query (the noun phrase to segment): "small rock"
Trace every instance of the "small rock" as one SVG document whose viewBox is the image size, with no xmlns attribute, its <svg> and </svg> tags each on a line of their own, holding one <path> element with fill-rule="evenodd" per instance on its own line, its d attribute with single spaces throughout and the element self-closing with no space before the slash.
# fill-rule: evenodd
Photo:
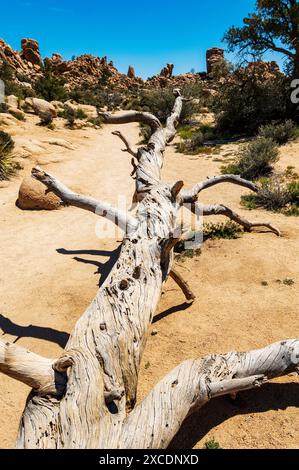
<svg viewBox="0 0 299 470">
<path fill-rule="evenodd" d="M 154 329 L 153 329 L 151 333 L 152 336 L 156 336 L 158 334 L 158 330 Z"/>
<path fill-rule="evenodd" d="M 47 188 L 43 184 L 36 180 L 30 177 L 25 177 L 22 182 L 19 191 L 18 199 L 16 203 L 19 208 L 25 210 L 54 210 L 59 208 L 61 204 L 60 198 L 58 198 L 55 194 L 51 192 L 47 192 Z"/>
</svg>

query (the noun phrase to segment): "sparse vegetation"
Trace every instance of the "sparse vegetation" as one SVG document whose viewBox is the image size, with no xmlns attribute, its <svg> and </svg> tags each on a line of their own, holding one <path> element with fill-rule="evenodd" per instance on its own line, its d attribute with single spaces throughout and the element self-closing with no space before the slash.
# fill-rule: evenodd
<svg viewBox="0 0 299 470">
<path fill-rule="evenodd" d="M 242 231 L 241 227 L 235 223 L 231 221 L 215 223 L 205 223 L 203 229 L 204 240 L 211 239 L 238 239 Z"/>
<path fill-rule="evenodd" d="M 7 61 L 3 60 L 0 66 L 0 79 L 4 82 L 5 86 L 5 91 L 6 95 L 14 95 L 21 99 L 25 99 L 27 97 L 34 96 L 35 94 L 32 88 L 24 87 L 15 82 L 15 75 L 14 71 Z"/>
<path fill-rule="evenodd" d="M 295 139 L 297 136 L 297 127 L 292 120 L 288 120 L 281 123 L 274 123 L 266 124 L 260 127 L 259 132 L 260 137 L 270 138 L 279 145 L 285 144 L 289 141 Z"/>
<path fill-rule="evenodd" d="M 186 126 L 182 126 L 178 133 L 182 140 L 178 145 L 177 150 L 182 153 L 193 155 L 200 154 L 198 153 L 210 154 L 214 152 L 215 148 L 208 146 L 204 146 L 204 142 L 217 138 L 215 130 L 212 126 L 208 125 L 203 125 L 195 127 L 188 125 Z"/>
<path fill-rule="evenodd" d="M 277 146 L 273 140 L 265 137 L 260 137 L 242 147 L 237 156 L 236 161 L 222 167 L 221 170 L 223 174 L 237 174 L 247 179 L 252 180 L 270 173 L 272 169 L 272 165 L 278 160 L 279 154 Z"/>
<path fill-rule="evenodd" d="M 36 91 L 37 96 L 50 102 L 55 100 L 60 101 L 64 101 L 68 99 L 68 94 L 64 87 L 65 81 L 59 78 L 53 76 L 50 65 L 46 62 L 44 67 L 44 71 L 43 76 L 38 79 L 34 85 L 35 93 Z"/>
<path fill-rule="evenodd" d="M 220 445 L 219 442 L 217 442 L 213 437 L 212 439 L 206 442 L 205 445 L 205 449 L 220 449 Z"/>
<path fill-rule="evenodd" d="M 39 113 L 40 121 L 39 125 L 42 126 L 47 127 L 52 130 L 55 128 L 53 122 L 53 117 L 51 112 L 49 111 L 44 111 L 46 112 L 41 112 Z"/>
<path fill-rule="evenodd" d="M 290 182 L 285 181 L 284 177 L 275 176 L 271 178 L 265 178 L 260 181 L 261 186 L 259 191 L 255 194 L 246 195 L 241 197 L 241 204 L 248 209 L 255 209 L 261 207 L 271 211 L 280 212 L 288 216 L 299 216 L 299 180 L 295 180 Z"/>
<path fill-rule="evenodd" d="M 13 159 L 12 155 L 12 151 L 14 147 L 14 142 L 10 135 L 6 132 L 0 131 L 0 180 L 8 179 L 14 173 L 16 169 L 16 165 Z"/>
<path fill-rule="evenodd" d="M 283 120 L 287 118 L 289 110 L 289 80 L 285 75 L 278 71 L 274 71 L 269 74 L 264 63 L 260 62 L 246 68 L 239 68 L 221 84 L 218 92 L 213 101 L 213 109 L 216 114 L 216 122 L 217 130 L 221 133 L 228 133 L 232 135 L 255 135 L 261 125 L 277 120 Z"/>
<path fill-rule="evenodd" d="M 175 98 L 173 92 L 173 88 L 161 88 L 159 89 L 149 89 L 141 91 L 133 100 L 127 102 L 127 109 L 133 109 L 146 111 L 156 115 L 163 124 L 165 123 L 167 118 L 171 112 L 174 104 Z M 197 112 L 199 112 L 200 107 L 198 103 L 194 102 L 194 100 L 191 100 L 184 103 L 182 112 L 180 118 L 180 123 L 189 123 L 193 115 Z M 201 90 L 200 85 L 197 87 L 185 87 L 187 92 L 182 91 L 185 97 L 190 97 L 195 98 L 200 94 Z"/>
</svg>

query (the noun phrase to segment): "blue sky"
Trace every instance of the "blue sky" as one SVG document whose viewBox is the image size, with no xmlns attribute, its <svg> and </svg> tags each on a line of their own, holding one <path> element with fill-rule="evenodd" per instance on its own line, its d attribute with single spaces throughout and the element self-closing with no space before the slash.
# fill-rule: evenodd
<svg viewBox="0 0 299 470">
<path fill-rule="evenodd" d="M 226 29 L 232 25 L 241 25 L 243 17 L 253 10 L 255 0 L 146 0 L 37 0 L 9 0 L 1 4 L 1 27 L 0 36 L 15 49 L 20 49 L 20 41 L 24 36 L 39 40 L 42 56 L 51 56 L 52 52 L 60 52 L 66 60 L 87 52 L 102 57 L 106 55 L 112 60 L 120 71 L 126 73 L 130 64 L 135 67 L 136 74 L 145 78 L 157 74 L 167 62 L 175 63 L 175 74 L 187 72 L 193 68 L 197 71 L 205 71 L 205 50 L 210 47 L 222 45 L 221 40 Z M 277 59 L 276 55 L 269 55 L 268 59 Z M 233 60 L 231 54 L 228 59 Z"/>
</svg>

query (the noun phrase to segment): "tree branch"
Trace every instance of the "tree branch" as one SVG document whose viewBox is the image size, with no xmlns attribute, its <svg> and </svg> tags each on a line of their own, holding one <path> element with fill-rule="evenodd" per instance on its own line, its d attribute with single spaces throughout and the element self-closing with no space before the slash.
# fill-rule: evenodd
<svg viewBox="0 0 299 470">
<path fill-rule="evenodd" d="M 103 118 L 104 122 L 108 124 L 122 124 L 135 122 L 139 122 L 150 126 L 153 132 L 162 126 L 158 118 L 153 115 L 153 114 L 145 112 L 133 111 L 128 111 L 127 113 L 114 115 L 109 113 L 99 113 L 99 116 Z"/>
<path fill-rule="evenodd" d="M 119 447 L 127 449 L 141 448 L 146 449 L 166 449 L 179 430 L 184 420 L 193 412 L 199 409 L 212 398 L 223 395 L 261 386 L 268 379 L 285 375 L 294 372 L 298 372 L 299 358 L 299 339 L 275 343 L 263 349 L 242 353 L 233 352 L 223 355 L 210 355 L 203 359 L 185 361 L 171 372 L 158 384 L 138 407 L 128 416 L 123 425 L 121 442 Z M 147 423 L 146 430 L 143 423 Z"/>
<path fill-rule="evenodd" d="M 133 157 L 137 159 L 138 158 L 138 154 L 137 149 L 133 148 L 129 142 L 123 134 L 119 131 L 113 131 L 112 134 L 113 135 L 117 136 L 123 141 L 126 146 L 126 149 L 122 151 L 130 153 Z"/>
<path fill-rule="evenodd" d="M 51 191 L 57 195 L 65 204 L 77 207 L 89 211 L 106 218 L 114 223 L 128 233 L 134 231 L 137 227 L 137 220 L 133 217 L 124 212 L 117 209 L 107 203 L 97 200 L 93 198 L 77 194 L 73 192 L 53 176 L 50 174 L 43 171 L 38 167 L 32 168 L 32 176 L 36 179 L 41 182 Z"/>
<path fill-rule="evenodd" d="M 201 182 L 197 183 L 191 190 L 183 191 L 182 194 L 182 199 L 184 203 L 192 202 L 196 200 L 198 195 L 201 191 L 209 188 L 218 184 L 225 183 L 230 183 L 245 187 L 255 192 L 258 192 L 258 186 L 250 181 L 244 179 L 237 175 L 223 175 L 219 176 L 213 177 Z"/>
<path fill-rule="evenodd" d="M 269 223 L 261 222 L 251 222 L 246 219 L 242 217 L 231 209 L 223 205 L 198 205 L 202 212 L 202 215 L 206 216 L 215 215 L 223 215 L 234 221 L 244 227 L 246 231 L 251 231 L 252 228 L 259 227 L 263 227 L 267 228 L 273 232 L 278 236 L 281 235 L 280 231 L 273 226 Z M 192 212 L 197 213 L 195 206 L 193 203 L 192 208 Z"/>
<path fill-rule="evenodd" d="M 45 358 L 8 342 L 4 342 L 0 340 L 0 372 L 1 372 L 25 384 L 34 389 L 34 391 L 40 395 L 62 395 L 65 389 L 67 379 L 65 374 L 55 371 L 53 367 L 55 360 Z"/>
<path fill-rule="evenodd" d="M 188 301 L 192 303 L 195 299 L 196 298 L 194 294 L 190 288 L 188 283 L 183 278 L 176 270 L 172 268 L 169 274 L 169 275 L 181 289 L 185 296 L 187 300 Z"/>
</svg>

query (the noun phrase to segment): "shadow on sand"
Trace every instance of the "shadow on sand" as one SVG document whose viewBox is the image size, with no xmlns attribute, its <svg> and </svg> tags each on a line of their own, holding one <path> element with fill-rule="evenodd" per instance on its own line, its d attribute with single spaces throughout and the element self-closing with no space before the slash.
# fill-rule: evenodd
<svg viewBox="0 0 299 470">
<path fill-rule="evenodd" d="M 299 407 L 299 382 L 285 384 L 273 383 L 268 383 L 261 388 L 253 391 L 241 392 L 235 401 L 228 397 L 215 398 L 193 415 L 186 419 L 177 435 L 172 441 L 169 448 L 174 449 L 181 449 L 192 448 L 211 430 L 223 422 L 237 415 L 244 415 L 252 413 L 262 413 L 271 410 L 278 410 L 285 409 L 289 407 Z"/>
</svg>

